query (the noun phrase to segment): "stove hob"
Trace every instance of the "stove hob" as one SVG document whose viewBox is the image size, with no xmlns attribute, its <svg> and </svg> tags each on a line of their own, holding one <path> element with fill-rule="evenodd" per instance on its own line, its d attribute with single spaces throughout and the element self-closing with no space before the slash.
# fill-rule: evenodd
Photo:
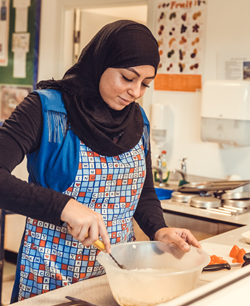
<svg viewBox="0 0 250 306">
<path fill-rule="evenodd" d="M 213 197 L 208 197 L 196 196 L 198 197 L 193 197 L 190 202 L 190 206 L 198 208 L 217 208 L 221 206 L 221 200 L 217 198 Z"/>
</svg>

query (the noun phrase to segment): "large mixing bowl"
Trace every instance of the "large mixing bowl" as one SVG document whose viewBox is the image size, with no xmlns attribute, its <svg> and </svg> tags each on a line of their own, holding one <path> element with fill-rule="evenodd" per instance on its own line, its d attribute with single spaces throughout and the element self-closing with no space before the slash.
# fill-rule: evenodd
<svg viewBox="0 0 250 306">
<path fill-rule="evenodd" d="M 159 242 L 145 242 L 134 242 L 112 245 L 112 254 L 119 263 L 123 265 L 130 270 L 120 269 L 107 253 L 100 252 L 97 257 L 98 261 L 104 266 L 112 293 L 118 304 L 124 306 L 150 306 L 165 302 L 177 297 L 193 289 L 197 286 L 199 278 L 203 268 L 210 262 L 210 257 L 205 251 L 191 246 L 189 252 L 184 252 L 174 245 L 169 245 Z"/>
</svg>

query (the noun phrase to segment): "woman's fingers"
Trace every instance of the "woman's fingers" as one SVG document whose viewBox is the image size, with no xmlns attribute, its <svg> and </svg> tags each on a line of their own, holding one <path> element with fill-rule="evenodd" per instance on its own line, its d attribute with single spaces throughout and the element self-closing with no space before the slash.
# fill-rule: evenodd
<svg viewBox="0 0 250 306">
<path fill-rule="evenodd" d="M 187 235 L 185 232 L 185 241 L 186 241 L 191 245 L 192 245 L 201 249 L 202 247 L 195 237 L 194 237 L 190 231 L 189 230 Z"/>
<path fill-rule="evenodd" d="M 158 230 L 155 235 L 155 240 L 164 242 L 165 243 L 172 243 L 176 244 L 179 248 L 185 251 L 189 251 L 189 245 L 192 245 L 196 247 L 201 248 L 201 246 L 194 236 L 192 235 L 190 231 L 186 229 L 176 228 L 163 228 L 159 230 Z"/>
<path fill-rule="evenodd" d="M 111 246 L 109 237 L 107 231 L 105 224 L 103 228 L 102 226 L 100 229 L 100 235 L 102 238 L 103 244 L 104 242 L 105 248 L 107 253 L 111 253 Z"/>
<path fill-rule="evenodd" d="M 63 210 L 61 214 L 61 220 L 67 222 L 68 228 L 69 233 L 76 239 L 82 242 L 83 245 L 86 246 L 93 244 L 97 240 L 101 237 L 105 245 L 106 251 L 110 253 L 110 242 L 107 230 L 104 222 L 101 215 L 73 199 L 71 199 L 66 205 Z"/>
</svg>

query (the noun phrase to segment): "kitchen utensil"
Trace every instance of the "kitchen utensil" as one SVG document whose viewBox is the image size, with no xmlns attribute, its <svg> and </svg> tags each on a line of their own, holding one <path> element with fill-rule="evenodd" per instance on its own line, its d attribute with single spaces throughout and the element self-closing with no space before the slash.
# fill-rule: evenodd
<svg viewBox="0 0 250 306">
<path fill-rule="evenodd" d="M 106 253 L 100 252 L 96 259 L 104 266 L 112 293 L 115 299 L 119 305 L 138 305 L 142 306 L 149 305 L 154 305 L 165 302 L 183 294 L 193 289 L 197 286 L 202 270 L 210 261 L 210 256 L 203 250 L 190 246 L 189 252 L 184 252 L 174 245 L 170 245 L 156 241 L 145 241 L 141 242 L 132 242 L 112 245 L 112 253 L 118 261 L 124 263 L 129 270 L 119 269 Z"/>
<path fill-rule="evenodd" d="M 204 187 L 208 185 L 209 184 L 211 183 L 209 182 L 189 182 L 188 185 L 188 187 L 192 187 L 201 188 L 204 186 Z"/>
<path fill-rule="evenodd" d="M 98 240 L 100 239 L 96 240 L 93 244 L 95 247 L 101 251 L 105 252 L 106 254 L 106 251 L 104 243 L 100 240 Z M 123 265 L 117 262 L 117 260 L 113 257 L 111 253 L 109 253 L 110 256 L 121 269 L 125 269 L 127 268 Z M 89 235 L 85 236 L 88 237 L 88 236 Z"/>
<path fill-rule="evenodd" d="M 227 199 L 250 199 L 250 193 L 248 192 L 229 192 L 222 194 L 221 197 L 222 200 Z"/>
<path fill-rule="evenodd" d="M 105 247 L 104 243 L 100 240 L 98 240 L 94 242 L 93 245 L 100 250 L 104 252 L 105 252 Z M 119 267 L 119 268 L 124 269 L 125 269 L 127 268 L 123 265 L 119 263 L 118 262 L 113 256 L 110 252 L 109 255 L 112 259 Z"/>
<path fill-rule="evenodd" d="M 244 263 L 225 263 L 219 264 L 207 265 L 207 266 L 203 268 L 203 272 L 210 271 L 217 271 L 227 269 L 227 270 L 231 270 L 231 268 L 236 268 L 243 267 L 250 264 L 250 253 L 246 253 L 243 258 L 244 259 Z"/>
<path fill-rule="evenodd" d="M 205 251 L 210 255 L 216 255 L 223 258 L 225 260 L 230 264 L 232 264 L 233 257 L 232 259 L 229 255 L 229 254 L 233 246 L 234 245 L 227 245 L 212 243 L 205 242 L 201 242 L 202 248 Z M 238 269 L 241 269 L 240 265 L 238 268 L 236 266 L 234 269 L 228 270 L 225 269 L 212 272 L 202 272 L 200 278 L 200 280 L 208 282 L 210 282 L 225 276 L 229 274 Z M 244 247 L 244 248 L 247 253 L 250 252 L 250 248 Z"/>
<path fill-rule="evenodd" d="M 175 190 L 172 194 L 171 198 L 172 200 L 173 201 L 181 203 L 188 203 L 192 197 L 196 197 L 199 195 L 190 193 L 184 193 L 176 191 Z"/>
<path fill-rule="evenodd" d="M 212 197 L 204 197 L 198 196 L 200 197 L 193 197 L 190 201 L 190 206 L 201 208 L 217 208 L 221 206 L 221 202 L 220 199 Z"/>
<path fill-rule="evenodd" d="M 202 192 L 215 191 L 226 190 L 230 190 L 246 185 L 250 183 L 250 180 L 234 181 L 223 180 L 225 181 L 220 180 L 222 181 L 218 181 L 202 182 L 194 187 L 194 183 L 186 184 L 179 188 L 178 187 L 178 191 L 183 192 L 197 192 L 201 193 Z"/>
<path fill-rule="evenodd" d="M 247 253 L 243 256 L 244 262 L 242 265 L 242 267 L 243 267 L 250 264 L 250 252 Z"/>
<path fill-rule="evenodd" d="M 105 247 L 104 243 L 100 240 L 98 240 L 100 239 L 96 240 L 93 244 L 95 247 L 102 251 L 106 253 Z M 109 254 L 108 252 L 109 255 L 112 259 L 119 267 L 119 268 L 123 269 L 127 269 L 126 267 L 118 262 L 117 261 L 110 252 Z"/>
<path fill-rule="evenodd" d="M 72 306 L 73 305 L 90 306 L 98 306 L 96 305 L 91 303 L 77 298 L 69 296 L 65 296 L 65 298 L 73 302 Z"/>
<path fill-rule="evenodd" d="M 246 200 L 246 199 L 237 200 L 233 200 L 227 199 L 228 200 L 223 200 L 222 202 L 223 206 L 228 206 L 242 208 L 249 208 L 250 206 L 250 199 Z"/>
<path fill-rule="evenodd" d="M 216 271 L 225 270 L 223 269 L 231 270 L 231 268 L 238 268 L 242 266 L 242 264 L 240 263 L 235 263 L 231 264 L 227 263 L 222 263 L 224 264 L 220 264 L 208 265 L 207 266 L 203 268 L 203 272 L 210 271 Z"/>
</svg>

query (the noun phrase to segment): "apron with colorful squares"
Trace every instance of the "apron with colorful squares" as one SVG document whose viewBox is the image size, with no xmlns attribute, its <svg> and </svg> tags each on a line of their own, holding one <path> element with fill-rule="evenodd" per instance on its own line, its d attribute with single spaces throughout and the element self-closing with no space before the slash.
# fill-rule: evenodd
<svg viewBox="0 0 250 306">
<path fill-rule="evenodd" d="M 78 171 L 75 180 L 72 184 L 64 193 L 71 196 L 91 209 L 101 214 L 110 237 L 111 244 L 121 243 L 135 240 L 132 223 L 132 219 L 143 187 L 146 171 L 144 150 L 142 140 L 140 140 L 138 144 L 129 152 L 113 157 L 108 157 L 102 156 L 92 151 L 82 143 L 80 145 L 80 155 Z M 105 272 L 103 268 L 96 259 L 96 257 L 99 251 L 93 246 L 85 247 L 68 233 L 66 224 L 59 226 L 33 219 L 27 218 L 26 228 L 25 232 L 22 252 L 20 262 L 20 274 L 18 300 L 22 300 L 86 279 L 104 274 Z"/>
</svg>

